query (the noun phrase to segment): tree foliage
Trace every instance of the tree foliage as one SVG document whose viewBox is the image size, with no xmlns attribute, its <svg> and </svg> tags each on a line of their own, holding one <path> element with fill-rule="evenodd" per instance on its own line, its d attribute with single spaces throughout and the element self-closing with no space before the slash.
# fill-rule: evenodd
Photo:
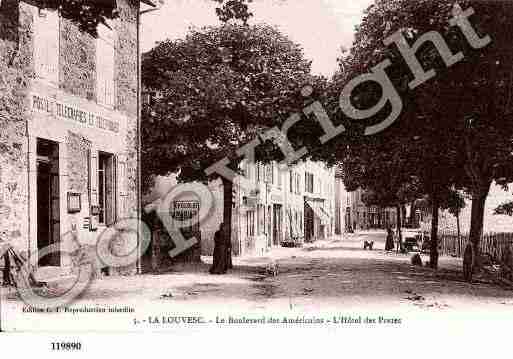
<svg viewBox="0 0 513 359">
<path fill-rule="evenodd" d="M 406 185 L 415 180 L 421 193 L 428 194 L 435 207 L 442 206 L 451 188 L 465 188 L 473 198 L 471 229 L 471 239 L 478 254 L 483 217 L 484 203 L 492 180 L 503 183 L 513 180 L 513 121 L 511 121 L 512 89 L 511 47 L 507 38 L 512 29 L 513 4 L 505 1 L 490 2 L 467 0 L 456 2 L 447 0 L 379 0 L 368 8 L 356 34 L 355 41 L 350 51 L 340 58 L 340 71 L 334 76 L 331 89 L 331 107 L 335 108 L 334 117 L 352 129 L 352 139 L 340 138 L 338 143 L 330 146 L 345 148 L 340 157 L 350 168 L 343 171 L 349 176 L 344 181 L 351 185 L 369 186 L 373 189 L 388 187 L 393 194 L 397 192 L 397 184 Z M 344 117 L 336 105 L 340 91 L 349 80 L 370 70 L 387 58 L 393 63 L 385 70 L 401 98 L 403 105 L 401 115 L 392 126 L 372 138 L 361 135 L 363 127 L 383 120 L 390 113 L 390 105 L 368 120 L 353 121 Z M 410 46 L 431 30 L 441 34 L 453 53 L 463 52 L 464 59 L 448 68 L 433 44 L 427 43 L 417 49 L 416 55 L 425 71 L 434 69 L 437 75 L 412 90 L 409 86 L 415 75 L 404 60 L 397 46 L 393 44 L 386 46 L 382 41 L 397 31 L 401 32 Z M 493 41 L 487 47 L 479 49 L 472 48 L 461 30 L 457 27 L 448 25 L 456 5 L 464 10 L 472 7 L 476 13 L 469 18 L 479 38 L 489 35 Z M 380 87 L 370 82 L 362 85 L 354 91 L 352 101 L 357 108 L 373 107 L 382 96 Z"/>
<path fill-rule="evenodd" d="M 58 10 L 62 16 L 75 22 L 81 30 L 97 36 L 97 28 L 100 23 L 106 23 L 107 19 L 112 19 L 118 16 L 117 6 L 115 0 L 39 0 L 35 0 L 38 7 Z"/>
<path fill-rule="evenodd" d="M 240 20 L 243 24 L 247 24 L 248 20 L 254 15 L 250 12 L 248 4 L 252 2 L 252 0 L 212 0 L 220 4 L 220 6 L 216 8 L 216 13 L 221 22 L 226 23 L 232 20 Z"/>
<path fill-rule="evenodd" d="M 151 104 L 143 109 L 143 160 L 144 173 L 162 175 L 181 170 L 181 180 L 206 180 L 204 169 L 225 156 L 233 158 L 236 149 L 255 138 L 262 130 L 281 124 L 286 116 L 301 105 L 303 100 L 299 92 L 301 88 L 310 78 L 310 63 L 304 59 L 302 49 L 274 28 L 266 25 L 247 26 L 234 24 L 191 31 L 184 40 L 165 41 L 143 56 L 143 83 L 145 88 L 156 94 Z"/>
</svg>

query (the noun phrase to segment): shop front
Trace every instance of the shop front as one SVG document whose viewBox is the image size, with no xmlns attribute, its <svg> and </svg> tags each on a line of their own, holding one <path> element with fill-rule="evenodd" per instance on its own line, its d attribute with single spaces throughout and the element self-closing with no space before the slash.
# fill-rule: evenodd
<svg viewBox="0 0 513 359">
<path fill-rule="evenodd" d="M 324 200 L 322 199 L 305 197 L 305 242 L 311 242 L 320 239 L 324 239 L 328 237 L 329 233 L 331 233 L 331 225 L 332 219 L 329 213 L 324 207 Z"/>
<path fill-rule="evenodd" d="M 94 248 L 97 238 L 107 227 L 111 226 L 118 220 L 135 214 L 137 200 L 134 182 L 128 179 L 135 178 L 133 170 L 137 168 L 127 142 L 127 119 L 118 112 L 53 88 L 38 85 L 30 95 L 30 107 L 31 113 L 27 128 L 28 156 L 28 185 L 29 211 L 28 250 L 32 263 L 42 266 L 53 266 L 67 268 L 71 267 L 71 257 L 67 254 L 72 243 Z M 56 249 L 49 254 L 42 256 L 41 251 L 51 245 Z M 123 236 L 122 241 L 128 242 L 133 241 L 133 237 Z"/>
<path fill-rule="evenodd" d="M 272 216 L 272 231 L 270 232 L 271 236 L 271 240 L 272 246 L 278 246 L 282 243 L 284 235 L 283 216 L 283 198 L 281 194 L 271 194 Z"/>
</svg>

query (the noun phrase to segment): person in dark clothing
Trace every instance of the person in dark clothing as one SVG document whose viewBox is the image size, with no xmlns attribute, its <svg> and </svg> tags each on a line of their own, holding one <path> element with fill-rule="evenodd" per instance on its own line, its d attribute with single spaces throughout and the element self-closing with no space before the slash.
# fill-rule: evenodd
<svg viewBox="0 0 513 359">
<path fill-rule="evenodd" d="M 10 286 L 12 285 L 10 273 L 11 268 L 9 255 L 7 251 L 3 254 L 4 266 L 2 271 L 2 275 L 3 279 L 2 282 L 2 286 Z"/>
<path fill-rule="evenodd" d="M 227 240 L 226 246 L 227 248 L 227 256 L 226 261 L 227 265 L 227 269 L 233 269 L 232 256 L 232 250 L 231 241 Z"/>
<path fill-rule="evenodd" d="M 386 251 L 390 251 L 394 249 L 394 235 L 392 230 L 389 226 L 387 229 L 387 234 L 386 238 L 385 249 Z"/>
<path fill-rule="evenodd" d="M 221 223 L 219 230 L 216 231 L 214 235 L 214 245 L 213 262 L 212 266 L 209 271 L 212 274 L 225 274 L 227 270 L 227 256 L 228 248 L 224 236 L 224 225 L 225 224 Z"/>
</svg>

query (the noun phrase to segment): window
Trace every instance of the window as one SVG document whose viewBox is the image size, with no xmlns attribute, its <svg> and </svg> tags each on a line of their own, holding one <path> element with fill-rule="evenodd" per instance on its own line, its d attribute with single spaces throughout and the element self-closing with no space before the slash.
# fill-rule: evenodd
<svg viewBox="0 0 513 359">
<path fill-rule="evenodd" d="M 247 232 L 247 236 L 250 237 L 255 235 L 255 211 L 250 211 L 246 212 L 246 220 Z"/>
<path fill-rule="evenodd" d="M 306 172 L 305 173 L 305 192 L 313 193 L 314 191 L 314 178 L 313 174 Z"/>
<path fill-rule="evenodd" d="M 257 182 L 261 182 L 262 178 L 262 174 L 261 165 L 260 163 L 256 163 L 256 178 Z"/>
<path fill-rule="evenodd" d="M 266 182 L 270 184 L 273 184 L 274 182 L 274 167 L 272 163 L 270 163 L 265 165 L 265 174 Z"/>
<path fill-rule="evenodd" d="M 294 193 L 294 188 L 295 174 L 291 171 L 289 171 L 289 177 L 290 181 L 289 185 L 290 193 Z"/>
<path fill-rule="evenodd" d="M 34 62 L 36 75 L 41 78 L 46 80 L 51 83 L 58 84 L 59 71 L 58 67 L 59 61 L 59 15 L 57 11 L 53 11 L 40 9 L 37 9 L 34 17 Z"/>
<path fill-rule="evenodd" d="M 258 205 L 257 210 L 257 234 L 259 235 L 264 233 L 265 231 L 265 225 L 264 206 L 262 205 Z"/>
<path fill-rule="evenodd" d="M 122 213 L 124 215 L 128 214 L 129 199 L 128 197 L 129 195 L 127 191 L 128 187 L 128 178 L 127 163 L 118 159 L 118 170 L 117 174 L 119 186 L 118 190 L 119 198 L 119 202 L 118 213 Z"/>
<path fill-rule="evenodd" d="M 114 106 L 114 59 L 115 55 L 114 44 L 114 32 L 103 24 L 98 24 L 98 38 L 96 41 L 97 46 L 96 51 L 97 87 L 97 102 L 107 106 Z"/>
<path fill-rule="evenodd" d="M 116 164 L 115 157 L 111 154 L 100 152 L 98 156 L 98 202 L 100 210 L 99 217 L 99 223 L 110 225 L 114 223 L 116 218 L 116 169 Z"/>
</svg>

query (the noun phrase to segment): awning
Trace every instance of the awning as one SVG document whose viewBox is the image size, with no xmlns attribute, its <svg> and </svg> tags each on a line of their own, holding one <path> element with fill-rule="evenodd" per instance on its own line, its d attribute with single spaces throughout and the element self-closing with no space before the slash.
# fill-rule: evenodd
<svg viewBox="0 0 513 359">
<path fill-rule="evenodd" d="M 321 224 L 322 224 L 326 225 L 330 223 L 330 216 L 323 208 L 320 202 L 311 201 L 309 200 L 305 200 L 306 204 L 311 208 L 317 217 L 321 220 Z"/>
</svg>

